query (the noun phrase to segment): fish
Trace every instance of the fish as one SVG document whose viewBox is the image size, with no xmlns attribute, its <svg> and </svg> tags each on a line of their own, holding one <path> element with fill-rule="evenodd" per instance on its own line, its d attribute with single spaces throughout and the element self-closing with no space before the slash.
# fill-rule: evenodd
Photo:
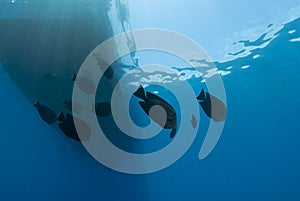
<svg viewBox="0 0 300 201">
<path fill-rule="evenodd" d="M 143 100 L 143 101 L 138 102 L 144 111 L 151 119 L 157 123 L 162 127 L 166 129 L 172 129 L 171 133 L 170 134 L 170 138 L 174 138 L 176 134 L 177 126 L 177 117 L 175 109 L 166 101 L 160 97 L 150 92 L 145 92 L 145 91 L 141 84 L 135 93 L 134 91 L 134 95 L 139 98 Z M 156 115 L 150 115 L 150 111 L 151 109 L 157 107 L 155 106 L 160 106 L 160 108 L 163 108 L 165 113 L 167 117 L 165 121 L 161 121 L 161 120 L 160 116 Z"/>
<path fill-rule="evenodd" d="M 70 114 L 66 114 L 66 118 L 64 115 L 64 113 L 61 113 L 57 119 L 61 122 L 58 125 L 62 132 L 68 137 L 76 141 L 86 141 L 90 138 L 91 132 L 91 131 L 88 125 L 83 121 L 77 118 Z M 79 127 L 80 131 L 80 138 L 74 123 L 74 118 L 78 124 L 77 126 Z"/>
<path fill-rule="evenodd" d="M 47 106 L 42 104 L 38 101 L 37 100 L 34 104 L 34 105 L 37 109 L 40 116 L 47 124 L 52 124 L 56 121 L 57 117 L 57 115 L 52 109 Z"/>
<path fill-rule="evenodd" d="M 199 104 L 200 104 L 206 115 L 212 119 L 216 122 L 218 122 L 225 121 L 226 117 L 226 110 L 227 110 L 225 105 L 221 100 L 205 91 L 202 89 L 197 99 L 200 100 Z"/>
<path fill-rule="evenodd" d="M 110 65 L 105 71 L 104 74 L 105 77 L 110 80 L 114 78 L 114 72 L 112 68 L 111 67 Z"/>
<path fill-rule="evenodd" d="M 50 81 L 54 81 L 58 80 L 58 78 L 57 74 L 53 74 L 53 73 L 48 72 L 43 76 L 46 80 Z"/>
</svg>

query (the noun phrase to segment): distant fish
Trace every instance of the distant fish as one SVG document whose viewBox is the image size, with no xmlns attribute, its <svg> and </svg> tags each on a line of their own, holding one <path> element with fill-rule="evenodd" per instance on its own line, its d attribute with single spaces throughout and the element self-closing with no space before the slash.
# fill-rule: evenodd
<svg viewBox="0 0 300 201">
<path fill-rule="evenodd" d="M 175 136 L 177 127 L 177 120 L 176 113 L 173 107 L 167 102 L 158 96 L 149 92 L 145 92 L 144 88 L 141 85 L 136 92 L 133 94 L 137 97 L 142 99 L 144 101 L 140 101 L 139 103 L 142 108 L 151 119 L 156 122 L 161 126 L 166 129 L 172 129 L 171 133 L 170 134 L 170 138 L 172 138 Z M 165 110 L 167 117 L 166 121 L 165 121 L 163 126 L 162 123 L 160 116 L 154 115 L 150 115 L 150 110 L 156 106 L 160 106 Z"/>
<path fill-rule="evenodd" d="M 88 94 L 91 94 L 96 93 L 96 89 L 97 87 L 95 83 L 93 81 L 86 77 L 77 77 L 77 76 L 74 72 L 72 79 L 72 81 L 76 81 L 76 83 L 81 90 Z"/>
<path fill-rule="evenodd" d="M 110 65 L 106 70 L 105 69 L 104 76 L 108 79 L 113 79 L 114 77 L 114 72 L 112 68 L 111 67 Z"/>
<path fill-rule="evenodd" d="M 72 100 L 65 100 L 63 103 L 64 106 L 71 112 L 72 112 Z"/>
<path fill-rule="evenodd" d="M 65 118 L 63 113 L 61 113 L 58 118 L 60 122 L 58 125 L 65 135 L 77 141 L 86 141 L 90 138 L 91 132 L 89 126 L 83 121 L 75 117 L 74 117 L 70 114 L 66 114 L 66 118 Z M 75 119 L 78 124 L 78 128 L 80 132 L 79 132 L 81 136 L 79 137 L 78 133 L 75 126 L 73 118 Z"/>
<path fill-rule="evenodd" d="M 57 74 L 53 74 L 53 73 L 48 72 L 43 76 L 46 80 L 50 81 L 54 81 L 59 79 L 58 78 Z"/>
<path fill-rule="evenodd" d="M 108 63 L 104 60 L 102 55 L 100 53 L 94 52 L 93 55 L 94 56 L 96 61 L 98 62 L 95 64 L 101 67 L 104 66 L 108 66 Z"/>
<path fill-rule="evenodd" d="M 109 103 L 105 102 L 100 102 L 102 103 L 97 103 L 95 106 L 95 112 L 97 116 L 102 117 L 109 116 L 111 113 L 111 107 Z"/>
<path fill-rule="evenodd" d="M 198 122 L 197 121 L 194 115 L 195 114 L 192 114 L 192 118 L 191 123 L 194 129 L 195 128 L 196 128 Z"/>
<path fill-rule="evenodd" d="M 38 101 L 37 100 L 34 104 L 34 105 L 37 109 L 39 114 L 44 121 L 48 124 L 53 124 L 56 120 L 57 116 L 55 112 L 47 106 L 46 106 L 42 104 Z"/>
<path fill-rule="evenodd" d="M 214 96 L 208 93 L 209 92 L 204 92 L 203 88 L 202 90 L 197 98 L 197 99 L 201 101 L 199 102 L 206 115 L 213 119 L 214 121 L 219 122 L 224 121 L 226 117 L 226 107 L 224 103 L 220 100 Z"/>
<path fill-rule="evenodd" d="M 70 100 L 65 100 L 63 103 L 63 104 L 69 111 L 74 113 L 79 114 L 83 112 L 83 106 L 80 104 L 74 101 Z M 75 106 L 74 107 L 74 108 L 71 107 Z"/>
<path fill-rule="evenodd" d="M 75 73 L 73 73 L 71 80 L 74 81 L 76 80 L 77 76 L 77 74 Z"/>
</svg>

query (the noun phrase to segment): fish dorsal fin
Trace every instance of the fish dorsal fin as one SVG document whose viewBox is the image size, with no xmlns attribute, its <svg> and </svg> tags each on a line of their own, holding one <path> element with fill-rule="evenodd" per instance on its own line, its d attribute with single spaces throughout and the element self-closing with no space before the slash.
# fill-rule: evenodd
<svg viewBox="0 0 300 201">
<path fill-rule="evenodd" d="M 62 122 L 66 120 L 63 112 L 61 112 L 57 117 L 56 119 L 58 119 L 56 120 Z"/>
<path fill-rule="evenodd" d="M 145 93 L 144 89 L 141 84 L 136 92 L 134 92 L 134 94 L 135 96 L 144 100 L 146 100 L 147 99 Z"/>
<path fill-rule="evenodd" d="M 204 101 L 206 97 L 205 98 L 205 94 L 204 89 L 202 89 L 198 97 L 196 98 L 199 100 Z"/>
<path fill-rule="evenodd" d="M 34 104 L 34 105 L 36 108 L 40 108 L 41 105 L 39 101 L 37 100 Z"/>
</svg>

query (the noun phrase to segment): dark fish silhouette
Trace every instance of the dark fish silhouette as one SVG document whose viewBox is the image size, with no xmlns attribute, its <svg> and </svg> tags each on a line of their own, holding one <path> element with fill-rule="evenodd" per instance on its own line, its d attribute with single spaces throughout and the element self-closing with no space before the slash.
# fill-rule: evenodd
<svg viewBox="0 0 300 201">
<path fill-rule="evenodd" d="M 203 92 L 205 91 L 202 89 L 198 97 L 196 98 L 201 101 L 199 102 L 206 115 L 213 119 L 214 121 L 219 122 L 224 121 L 226 117 L 226 107 L 224 103 L 219 99 L 212 95 L 207 92 Z"/>
<path fill-rule="evenodd" d="M 167 102 L 158 96 L 149 92 L 145 92 L 144 88 L 141 85 L 136 92 L 133 94 L 137 97 L 142 99 L 144 101 L 140 101 L 139 103 L 142 108 L 150 118 L 156 122 L 161 126 L 166 129 L 172 129 L 171 133 L 170 134 L 170 138 L 172 138 L 175 136 L 177 127 L 177 120 L 176 113 L 173 107 Z M 165 121 L 163 126 L 161 121 L 159 116 L 155 115 L 155 116 L 149 115 L 150 109 L 155 106 L 160 106 L 165 110 L 167 117 L 166 121 Z"/>
<path fill-rule="evenodd" d="M 65 118 L 63 113 L 61 113 L 57 119 L 57 120 L 61 122 L 58 125 L 65 135 L 77 141 L 85 141 L 89 139 L 91 132 L 89 127 L 86 123 L 79 119 L 75 117 L 74 117 L 70 114 L 66 114 L 66 118 Z M 73 118 L 77 120 L 76 121 L 79 125 L 80 137 L 79 136 L 75 126 Z"/>
<path fill-rule="evenodd" d="M 105 102 L 100 102 L 102 103 L 97 103 L 95 106 L 95 112 L 97 116 L 102 117 L 109 116 L 111 113 L 111 107 L 109 103 Z"/>
<path fill-rule="evenodd" d="M 111 67 L 110 65 L 106 70 L 105 69 L 104 76 L 108 79 L 113 79 L 114 77 L 114 72 Z"/>
<path fill-rule="evenodd" d="M 42 104 L 38 101 L 37 100 L 34 104 L 34 105 L 37 109 L 39 114 L 44 121 L 48 124 L 53 124 L 56 120 L 57 116 L 55 112 L 47 106 L 46 106 Z"/>
</svg>

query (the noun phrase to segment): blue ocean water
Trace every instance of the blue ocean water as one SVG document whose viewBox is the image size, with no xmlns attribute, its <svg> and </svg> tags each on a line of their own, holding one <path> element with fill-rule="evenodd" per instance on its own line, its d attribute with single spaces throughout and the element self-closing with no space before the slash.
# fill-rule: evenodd
<svg viewBox="0 0 300 201">
<path fill-rule="evenodd" d="M 214 62 L 220 70 L 231 71 L 228 75 L 222 77 L 226 91 L 228 112 L 226 122 L 222 136 L 216 147 L 210 155 L 203 160 L 198 160 L 198 153 L 206 132 L 200 131 L 188 152 L 173 165 L 161 171 L 145 175 L 131 175 L 116 172 L 105 167 L 93 159 L 80 144 L 76 143 L 62 135 L 55 128 L 44 123 L 32 105 L 9 77 L 1 66 L 0 71 L 1 134 L 0 149 L 1 156 L 0 181 L 0 200 L 18 200 L 22 199 L 35 200 L 185 200 L 217 200 L 300 200 L 300 194 L 298 189 L 300 185 L 300 159 L 298 155 L 300 151 L 300 130 L 298 125 L 300 108 L 300 81 L 299 76 L 300 70 L 300 17 L 284 25 L 274 36 L 265 47 L 260 47 L 261 43 L 267 41 L 245 42 L 244 46 L 250 45 L 255 46 L 247 56 L 237 57 L 233 60 L 224 62 Z M 203 120 L 200 125 L 204 127 L 208 120 L 203 113 Z M 191 84 L 196 86 L 200 80 L 191 78 Z"/>
</svg>

